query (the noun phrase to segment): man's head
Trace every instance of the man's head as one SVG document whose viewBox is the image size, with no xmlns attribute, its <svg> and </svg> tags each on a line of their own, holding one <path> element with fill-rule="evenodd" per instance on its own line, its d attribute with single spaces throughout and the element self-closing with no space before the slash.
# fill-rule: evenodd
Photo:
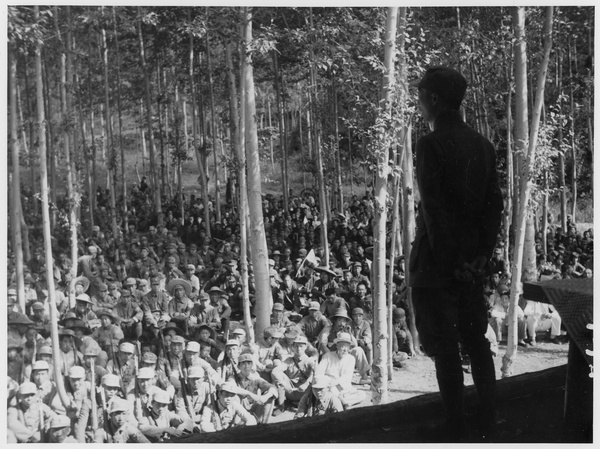
<svg viewBox="0 0 600 449">
<path fill-rule="evenodd" d="M 428 69 L 416 86 L 419 90 L 419 102 L 422 114 L 426 121 L 433 121 L 441 111 L 449 109 L 452 110 L 458 110 L 464 97 L 467 86 L 467 81 L 459 72 L 451 68 L 439 66 L 435 66 Z"/>
</svg>

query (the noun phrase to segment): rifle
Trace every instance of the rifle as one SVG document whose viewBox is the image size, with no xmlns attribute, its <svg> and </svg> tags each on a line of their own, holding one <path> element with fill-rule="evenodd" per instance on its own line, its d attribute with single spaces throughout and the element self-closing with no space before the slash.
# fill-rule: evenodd
<svg viewBox="0 0 600 449">
<path fill-rule="evenodd" d="M 91 406 L 91 410 L 92 426 L 94 430 L 98 428 L 98 419 L 96 397 L 96 385 L 95 362 L 95 358 L 91 357 L 91 388 L 90 392 Z"/>
<path fill-rule="evenodd" d="M 135 396 L 134 403 L 136 419 L 140 419 L 142 415 L 141 408 L 141 402 L 139 392 L 138 379 L 137 379 L 139 371 L 139 361 L 138 356 L 141 355 L 141 346 L 139 340 L 136 343 L 137 352 L 134 356 L 134 392 Z"/>
<path fill-rule="evenodd" d="M 42 406 L 41 396 L 38 392 L 37 400 L 39 417 L 39 428 L 40 438 L 39 443 L 45 443 L 44 426 L 44 414 Z"/>
<path fill-rule="evenodd" d="M 178 364 L 179 378 L 181 386 L 181 392 L 184 402 L 185 406 L 187 410 L 190 415 L 190 417 L 194 422 L 194 417 L 195 413 L 190 403 L 187 393 L 187 375 L 183 374 L 180 361 L 178 360 Z M 174 398 L 175 401 L 175 395 Z"/>
<path fill-rule="evenodd" d="M 209 395 L 213 412 L 215 422 L 215 426 L 217 431 L 222 430 L 222 425 L 219 413 L 218 412 L 216 394 L 216 388 L 213 382 L 209 373 L 205 371 L 209 386 Z"/>
<path fill-rule="evenodd" d="M 109 425 L 109 418 L 106 401 L 105 392 L 103 388 L 101 388 L 100 393 L 103 412 L 103 429 L 109 440 L 110 442 L 110 435 L 108 431 Z"/>
</svg>

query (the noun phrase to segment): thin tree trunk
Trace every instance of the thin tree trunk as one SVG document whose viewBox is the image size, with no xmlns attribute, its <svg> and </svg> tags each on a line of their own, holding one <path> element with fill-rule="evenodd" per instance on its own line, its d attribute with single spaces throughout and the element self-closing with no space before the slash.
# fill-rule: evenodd
<svg viewBox="0 0 600 449">
<path fill-rule="evenodd" d="M 337 206 L 338 213 L 343 213 L 343 206 L 344 202 L 343 191 L 341 161 L 339 141 L 340 137 L 339 130 L 339 125 L 338 106 L 336 85 L 334 77 L 332 86 L 333 106 L 334 130 L 335 159 L 336 169 L 336 176 Z"/>
<path fill-rule="evenodd" d="M 271 170 L 273 174 L 275 170 L 274 163 L 274 153 L 272 131 L 272 124 L 271 103 L 267 99 L 268 115 L 269 137 L 270 156 L 271 166 Z"/>
<path fill-rule="evenodd" d="M 570 112 L 569 122 L 570 134 L 570 149 L 572 162 L 571 171 L 571 187 L 572 201 L 571 208 L 572 222 L 577 223 L 576 213 L 577 207 L 577 162 L 575 140 L 575 127 L 574 123 L 575 119 L 575 108 L 572 66 L 575 63 L 573 55 L 574 50 L 572 50 L 571 40 L 569 37 L 568 42 L 569 78 L 570 82 L 569 84 Z"/>
<path fill-rule="evenodd" d="M 160 188 L 155 165 L 155 149 L 152 125 L 152 109 L 149 76 L 147 68 L 142 30 L 142 12 L 141 7 L 137 6 L 138 18 L 137 22 L 141 68 L 143 73 L 145 97 L 146 109 L 146 117 L 148 129 L 150 169 L 150 174 L 152 181 L 153 194 L 158 225 L 164 225 L 164 220 L 161 201 Z"/>
<path fill-rule="evenodd" d="M 50 224 L 47 157 L 46 152 L 46 120 L 44 108 L 41 51 L 42 44 L 41 40 L 36 43 L 35 50 L 36 90 L 37 106 L 38 142 L 39 145 L 40 159 L 41 194 L 44 246 L 46 269 L 46 276 L 51 325 L 51 334 L 52 346 L 57 349 L 53 351 L 54 377 L 59 397 L 65 408 L 69 408 L 70 400 L 65 390 L 63 377 L 60 371 L 60 356 L 58 330 L 58 312 L 56 307 L 52 251 Z M 34 6 L 34 21 L 39 21 L 39 6 Z"/>
<path fill-rule="evenodd" d="M 323 172 L 323 166 L 321 150 L 321 133 L 319 120 L 315 119 L 314 121 L 315 151 L 317 163 L 317 173 L 319 192 L 319 198 L 321 225 L 321 243 L 324 252 L 322 265 L 329 267 L 329 249 L 327 227 L 328 229 L 328 217 L 327 212 L 328 206 L 325 188 L 326 190 Z M 317 85 L 315 61 L 314 48 L 314 41 L 310 46 L 310 76 L 312 89 L 310 89 L 311 95 L 311 103 L 313 110 L 313 117 L 317 117 Z M 312 8 L 310 8 L 310 28 L 314 31 Z"/>
<path fill-rule="evenodd" d="M 552 46 L 552 25 L 553 7 L 545 7 L 546 17 L 543 30 L 544 42 L 544 52 L 537 79 L 536 95 L 530 132 L 528 127 L 527 94 L 526 76 L 527 72 L 525 29 L 525 7 L 513 7 L 512 10 L 516 41 L 515 75 L 516 81 L 516 98 L 517 102 L 515 128 L 515 136 L 516 150 L 528 155 L 524 161 L 522 176 L 520 184 L 519 218 L 516 231 L 514 260 L 512 266 L 512 277 L 508 318 L 508 334 L 507 349 L 503 359 L 502 370 L 502 377 L 512 376 L 513 370 L 513 364 L 516 358 L 517 346 L 517 320 L 516 309 L 519 297 L 522 292 L 522 269 L 527 223 L 527 207 L 530 199 L 531 189 L 530 179 L 535 157 L 539 126 L 550 54 Z"/>
<path fill-rule="evenodd" d="M 112 6 L 112 11 L 114 30 L 116 69 L 117 93 L 117 102 L 119 131 L 119 144 L 121 160 L 122 191 L 123 199 L 122 209 L 123 219 L 123 229 L 126 233 L 128 230 L 128 217 L 127 196 L 125 164 L 125 154 L 123 142 L 123 128 L 122 117 L 121 94 L 120 60 L 119 46 L 119 42 L 117 30 L 116 7 Z"/>
<path fill-rule="evenodd" d="M 21 226 L 22 213 L 20 205 L 20 174 L 19 151 L 17 121 L 18 123 L 17 110 L 17 73 L 16 52 L 15 44 L 11 41 L 8 48 L 9 84 L 8 88 L 9 98 L 9 125 L 12 171 L 12 177 L 10 201 L 10 207 L 12 246 L 13 253 L 15 257 L 16 282 L 17 294 L 18 299 L 21 310 L 26 311 L 24 283 L 24 265 Z M 8 273 L 9 277 L 12 273 Z"/>
<path fill-rule="evenodd" d="M 217 132 L 217 121 L 215 109 L 214 93 L 209 42 L 209 34 L 207 31 L 206 36 L 207 71 L 209 84 L 209 96 L 211 112 L 211 120 L 212 148 L 214 159 L 215 192 L 215 215 L 216 221 L 221 221 L 220 190 L 219 171 L 218 167 L 217 148 L 218 137 Z M 207 10 L 207 17 L 208 15 L 208 8 Z"/>
<path fill-rule="evenodd" d="M 109 97 L 110 93 L 109 86 L 108 59 L 108 51 L 106 35 L 106 31 L 103 27 L 101 30 L 102 40 L 102 58 L 104 70 L 104 81 L 106 133 L 107 154 L 106 167 L 108 172 L 110 201 L 110 212 L 112 232 L 113 236 L 118 236 L 117 218 L 116 209 L 116 184 L 115 180 L 116 164 L 116 155 L 114 149 L 114 142 L 112 124 L 112 115 Z M 101 7 L 102 12 L 105 7 Z"/>
<path fill-rule="evenodd" d="M 265 328 L 270 325 L 270 316 L 272 304 L 272 296 L 269 278 L 268 253 L 262 211 L 262 197 L 260 167 L 255 102 L 255 93 L 252 62 L 250 53 L 246 51 L 246 60 L 244 76 L 245 97 L 246 101 L 245 115 L 246 148 L 248 168 L 248 195 L 250 215 L 251 253 L 255 284 L 255 296 L 256 300 L 254 311 L 257 320 L 255 335 L 262 335 Z M 252 41 L 252 16 L 250 8 L 244 7 L 244 19 L 245 31 L 244 38 L 246 46 Z"/>
<path fill-rule="evenodd" d="M 507 123 L 507 134 L 506 138 L 507 142 L 507 192 L 504 215 L 504 252 L 503 256 L 507 266 L 510 266 L 510 246 L 511 228 L 513 221 L 513 213 L 515 193 L 515 183 L 513 149 L 513 132 L 512 109 L 512 89 L 510 81 L 512 77 L 513 67 L 513 47 L 511 44 L 510 65 L 507 65 L 506 80 L 508 88 L 508 96 L 506 105 Z"/>
<path fill-rule="evenodd" d="M 387 187 L 388 177 L 390 173 L 390 147 L 392 143 L 392 129 L 384 129 L 379 133 L 376 154 L 377 164 L 374 203 L 374 211 L 373 234 L 374 240 L 371 278 L 373 305 L 373 361 L 371 367 L 371 389 L 373 393 L 372 402 L 376 404 L 387 403 L 389 399 L 387 368 L 388 346 L 391 342 L 388 333 L 388 324 L 386 314 L 386 287 L 385 283 L 386 253 Z M 398 14 L 398 7 L 387 7 L 384 47 L 384 72 L 383 87 L 380 104 L 382 117 L 390 113 L 392 108 L 392 98 L 395 81 L 395 70 L 394 66 L 396 47 L 395 43 Z"/>
<path fill-rule="evenodd" d="M 280 74 L 277 53 L 274 49 L 272 53 L 273 56 L 274 80 L 276 96 L 276 104 L 278 116 L 279 138 L 281 161 L 281 171 L 282 175 L 281 179 L 284 203 L 284 209 L 287 210 L 288 196 L 287 174 L 286 169 L 287 153 L 286 138 L 286 133 L 284 127 L 285 122 L 283 103 Z"/>
<path fill-rule="evenodd" d="M 565 154 L 563 142 L 563 130 L 562 126 L 558 126 L 558 184 L 560 192 L 560 220 L 562 229 L 566 234 L 567 218 L 567 201 L 566 194 L 565 171 Z M 557 81 L 558 103 L 558 107 L 560 111 L 563 111 L 562 100 L 562 56 L 561 48 L 557 46 Z"/>
</svg>

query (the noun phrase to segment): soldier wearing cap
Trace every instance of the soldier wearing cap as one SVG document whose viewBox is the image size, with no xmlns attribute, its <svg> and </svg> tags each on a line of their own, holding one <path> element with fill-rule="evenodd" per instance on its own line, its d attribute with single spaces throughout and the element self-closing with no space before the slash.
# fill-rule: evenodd
<svg viewBox="0 0 600 449">
<path fill-rule="evenodd" d="M 93 335 L 94 338 L 98 343 L 101 349 L 107 353 L 109 358 L 113 358 L 118 349 L 119 342 L 124 338 L 124 334 L 119 325 L 121 320 L 111 312 L 113 311 L 106 309 L 100 309 L 95 312 L 101 322 L 101 327 L 94 330 Z"/>
<path fill-rule="evenodd" d="M 180 264 L 180 257 L 176 254 L 170 254 L 166 257 L 163 272 L 165 279 L 165 285 L 168 285 L 172 280 L 177 279 L 181 279 L 184 277 L 184 273 L 178 268 Z"/>
<path fill-rule="evenodd" d="M 134 359 L 135 347 L 131 342 L 124 341 L 119 344 L 118 351 L 112 359 L 107 362 L 106 369 L 110 374 L 116 374 L 121 379 L 121 383 L 123 387 L 123 393 L 126 394 L 134 388 L 135 376 L 135 364 Z"/>
<path fill-rule="evenodd" d="M 161 391 L 162 389 L 156 385 L 157 379 L 156 371 L 152 368 L 146 367 L 140 367 L 137 376 L 137 391 L 129 391 L 127 395 L 127 400 L 129 403 L 134 416 L 139 421 L 144 415 L 151 404 L 153 394 L 157 391 Z M 174 396 L 175 392 L 172 386 L 168 392 L 170 399 Z"/>
<path fill-rule="evenodd" d="M 278 410 L 283 411 L 284 407 L 284 401 L 287 400 L 293 403 L 298 403 L 308 388 L 312 380 L 316 365 L 316 358 L 308 356 L 306 352 L 309 343 L 306 337 L 302 335 L 297 335 L 292 344 L 292 354 L 284 358 L 281 363 L 274 367 L 271 375 L 278 389 Z"/>
<path fill-rule="evenodd" d="M 59 333 L 59 352 L 61 364 L 61 373 L 66 376 L 68 371 L 71 367 L 78 365 L 82 365 L 83 361 L 83 354 L 78 349 L 81 344 L 81 339 L 76 336 L 74 331 L 70 329 L 62 329 Z"/>
<path fill-rule="evenodd" d="M 147 351 L 148 352 L 143 352 L 139 364 L 140 368 L 152 368 L 155 372 L 156 382 L 156 386 L 168 392 L 172 397 L 175 393 L 175 388 L 171 383 L 168 377 L 164 371 L 158 367 L 158 357 L 153 352 Z"/>
<path fill-rule="evenodd" d="M 282 350 L 278 340 L 284 337 L 280 329 L 273 327 L 268 327 L 263 332 L 263 340 L 258 342 L 258 359 L 256 362 L 256 370 L 263 378 L 269 382 L 271 382 L 271 372 L 275 365 L 276 360 L 281 361 L 282 357 Z"/>
<path fill-rule="evenodd" d="M 207 375 L 211 377 L 213 383 L 217 384 L 221 383 L 219 375 L 209 362 L 200 357 L 200 344 L 195 341 L 188 341 L 184 353 L 184 359 L 182 367 L 185 379 L 187 378 L 187 374 L 190 369 L 195 366 L 201 366 Z"/>
<path fill-rule="evenodd" d="M 196 267 L 194 263 L 187 263 L 185 266 L 185 270 L 183 279 L 190 283 L 191 289 L 190 298 L 193 299 L 199 294 L 200 290 L 200 282 L 199 278 L 195 275 Z"/>
<path fill-rule="evenodd" d="M 318 338 L 320 334 L 326 327 L 331 325 L 331 323 L 320 311 L 320 304 L 316 301 L 310 301 L 308 309 L 308 315 L 302 318 L 298 324 L 300 330 L 304 333 L 311 344 L 316 347 L 318 344 Z"/>
<path fill-rule="evenodd" d="M 255 417 L 244 408 L 240 403 L 237 397 L 240 388 L 232 381 L 228 381 L 221 386 L 217 401 L 214 405 L 210 404 L 206 406 L 211 414 L 212 422 L 214 430 L 218 431 L 234 427 L 252 425 L 257 425 Z M 213 431 L 211 429 L 206 431 Z"/>
<path fill-rule="evenodd" d="M 168 304 L 170 300 L 166 292 L 160 291 L 160 280 L 157 276 L 151 278 L 151 291 L 146 294 L 142 301 L 141 307 L 144 313 L 144 324 L 157 338 L 159 330 L 163 329 L 166 323 L 170 321 L 170 317 L 168 313 Z"/>
<path fill-rule="evenodd" d="M 334 288 L 328 288 L 325 292 L 325 296 L 326 298 L 321 305 L 320 308 L 321 313 L 327 317 L 327 318 L 331 319 L 336 310 L 344 308 L 347 312 L 350 307 L 346 300 L 337 294 L 338 290 Z"/>
<path fill-rule="evenodd" d="M 101 386 L 101 380 L 104 375 L 107 374 L 107 370 L 99 363 L 97 363 L 98 355 L 102 352 L 98 346 L 91 346 L 86 348 L 83 354 L 84 358 L 83 359 L 84 361 L 83 366 L 85 370 L 86 374 L 85 380 L 91 384 L 92 376 L 92 361 L 93 363 L 96 386 L 98 387 Z"/>
<path fill-rule="evenodd" d="M 32 304 L 31 309 L 32 313 L 30 319 L 34 322 L 34 326 L 38 332 L 44 339 L 50 337 L 50 318 L 46 310 L 44 303 L 37 301 Z"/>
<path fill-rule="evenodd" d="M 71 312 L 76 316 L 74 317 L 80 319 L 87 323 L 92 320 L 96 320 L 98 318 L 92 309 L 93 302 L 90 298 L 86 293 L 81 293 L 75 297 L 76 302 L 74 307 L 68 311 Z"/>
<path fill-rule="evenodd" d="M 67 416 L 63 415 L 56 415 L 55 417 L 51 418 L 49 422 L 48 437 L 48 443 L 59 443 L 63 444 L 72 443 L 78 443 L 77 439 L 71 435 L 71 420 Z"/>
<path fill-rule="evenodd" d="M 210 299 L 210 303 L 217 311 L 219 315 L 220 319 L 220 330 L 223 334 L 225 340 L 228 339 L 229 326 L 230 322 L 231 312 L 231 308 L 228 303 L 228 294 L 216 286 L 212 286 L 208 292 Z"/>
<path fill-rule="evenodd" d="M 467 87 L 467 81 L 458 71 L 447 67 L 430 67 L 417 85 L 419 104 L 423 118 L 432 126 L 433 131 L 418 140 L 416 150 L 416 173 L 421 198 L 417 220 L 417 229 L 409 264 L 413 300 L 421 343 L 426 354 L 434 357 L 437 377 L 446 410 L 447 421 L 444 429 L 439 429 L 447 440 L 460 440 L 464 432 L 463 389 L 463 374 L 458 342 L 463 341 L 470 349 L 470 357 L 481 402 L 479 417 L 484 427 L 492 427 L 495 420 L 495 371 L 489 344 L 485 337 L 487 326 L 487 316 L 482 286 L 484 270 L 492 255 L 502 221 L 503 199 L 498 182 L 495 148 L 487 139 L 464 123 L 459 109 Z"/>
<path fill-rule="evenodd" d="M 217 309 L 210 304 L 210 298 L 208 293 L 204 292 L 200 292 L 190 313 L 188 323 L 190 330 L 195 332 L 199 331 L 202 325 L 207 325 L 214 329 L 221 327 L 221 320 Z"/>
<path fill-rule="evenodd" d="M 97 256 L 98 252 L 98 248 L 95 246 L 88 246 L 88 254 L 83 255 L 79 257 L 78 262 L 77 275 L 80 276 L 82 275 L 89 279 L 93 279 L 97 276 L 98 272 L 95 260 Z"/>
<path fill-rule="evenodd" d="M 326 376 L 315 377 L 311 385 L 302 397 L 298 405 L 298 408 L 293 419 L 304 417 L 318 416 L 343 411 L 344 407 L 338 396 L 332 390 L 332 381 Z"/>
<path fill-rule="evenodd" d="M 115 398 L 110 402 L 108 410 L 109 422 L 104 424 L 103 428 L 98 429 L 95 434 L 94 443 L 113 443 L 117 444 L 130 443 L 149 443 L 150 441 L 130 419 L 131 413 L 129 404 L 126 400 L 119 398 Z"/>
<path fill-rule="evenodd" d="M 221 380 L 224 381 L 232 380 L 235 382 L 239 376 L 238 359 L 240 355 L 240 346 L 238 340 L 235 339 L 231 339 L 226 342 L 223 359 L 219 362 L 217 371 Z"/>
<path fill-rule="evenodd" d="M 272 312 L 270 318 L 270 326 L 277 328 L 283 331 L 286 328 L 294 324 L 289 319 L 285 314 L 285 310 L 283 304 L 279 302 L 275 302 L 272 307 Z"/>
<path fill-rule="evenodd" d="M 16 442 L 23 443 L 29 442 L 33 443 L 44 442 L 45 436 L 46 424 L 47 420 L 54 418 L 57 414 L 46 405 L 42 403 L 37 395 L 37 388 L 35 384 L 26 380 L 19 386 L 18 395 L 18 403 L 14 406 L 8 407 L 7 416 L 7 427 L 12 437 L 16 438 Z M 40 423 L 40 418 L 44 421 Z"/>
<path fill-rule="evenodd" d="M 47 361 L 37 360 L 31 365 L 31 379 L 36 386 L 38 395 L 42 402 L 49 406 L 56 395 L 57 389 L 55 383 L 51 380 L 50 373 L 50 366 Z"/>
<path fill-rule="evenodd" d="M 164 371 L 173 385 L 177 391 L 180 387 L 180 376 L 184 361 L 184 354 L 185 340 L 183 336 L 179 335 L 173 335 L 170 340 L 169 347 L 166 353 L 158 358 L 158 369 Z"/>
<path fill-rule="evenodd" d="M 166 391 L 161 390 L 157 390 L 152 394 L 151 406 L 144 410 L 144 414 L 139 421 L 139 428 L 144 435 L 152 442 L 158 442 L 167 440 L 171 438 L 181 437 L 185 433 L 191 433 L 193 429 L 193 420 L 188 416 L 182 416 L 168 409 L 171 399 Z"/>
<path fill-rule="evenodd" d="M 212 392 L 210 386 L 205 380 L 205 373 L 202 367 L 198 366 L 194 366 L 189 368 L 187 376 L 187 385 L 189 408 L 194 425 L 195 430 L 202 432 L 215 431 L 211 421 L 212 409 L 208 406 L 211 402 L 211 396 Z"/>
<path fill-rule="evenodd" d="M 293 325 L 286 328 L 283 332 L 284 333 L 283 338 L 279 340 L 279 344 L 281 348 L 281 359 L 284 360 L 289 357 L 293 355 L 293 344 L 298 336 L 305 336 L 298 325 Z M 319 353 L 313 345 L 309 343 L 305 349 L 306 354 L 310 357 L 318 358 Z"/>
<path fill-rule="evenodd" d="M 237 385 L 239 389 L 237 394 L 242 398 L 242 404 L 256 419 L 258 423 L 268 423 L 274 406 L 275 400 L 278 396 L 278 390 L 274 385 L 268 382 L 256 373 L 253 368 L 254 363 L 252 354 L 245 353 L 240 355 L 238 359 L 239 375 L 237 379 Z"/>
<path fill-rule="evenodd" d="M 135 339 L 139 339 L 142 335 L 142 328 L 143 312 L 138 302 L 131 295 L 131 288 L 124 288 L 117 303 L 115 305 L 113 309 L 113 314 L 119 318 L 121 330 L 126 338 Z M 134 288 L 136 284 L 134 279 L 132 279 Z M 130 282 L 129 278 L 126 282 Z"/>
<path fill-rule="evenodd" d="M 367 357 L 368 362 L 372 364 L 372 353 L 373 349 L 372 344 L 372 338 L 371 323 L 364 319 L 364 311 L 360 308 L 353 308 L 352 313 L 351 333 L 356 339 L 359 347 L 363 349 Z"/>
</svg>

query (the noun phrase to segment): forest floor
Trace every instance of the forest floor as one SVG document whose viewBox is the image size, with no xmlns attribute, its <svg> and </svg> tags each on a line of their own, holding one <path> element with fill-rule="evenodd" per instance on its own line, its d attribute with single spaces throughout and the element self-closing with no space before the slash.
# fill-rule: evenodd
<svg viewBox="0 0 600 449">
<path fill-rule="evenodd" d="M 435 393 L 439 391 L 436 378 L 434 364 L 431 358 L 424 356 L 417 356 L 403 362 L 403 367 L 394 368 L 391 382 L 389 384 L 389 402 L 393 402 L 407 399 L 416 396 L 429 393 Z M 516 359 L 513 365 L 513 375 L 535 372 L 565 364 L 567 363 L 568 345 L 565 337 L 560 337 L 560 341 L 565 343 L 552 343 L 543 338 L 538 339 L 538 346 L 518 347 Z M 506 344 L 500 344 L 498 353 L 494 358 L 497 379 L 501 379 L 502 358 L 506 352 Z M 355 385 L 358 389 L 363 390 L 367 395 L 366 399 L 356 407 L 363 407 L 372 405 L 372 393 L 369 385 Z M 294 412 L 286 409 L 281 415 L 271 418 L 270 423 L 286 421 L 293 418 Z M 473 385 L 471 374 L 465 373 L 464 378 L 465 385 Z M 356 381 L 360 377 L 355 373 Z"/>
</svg>

